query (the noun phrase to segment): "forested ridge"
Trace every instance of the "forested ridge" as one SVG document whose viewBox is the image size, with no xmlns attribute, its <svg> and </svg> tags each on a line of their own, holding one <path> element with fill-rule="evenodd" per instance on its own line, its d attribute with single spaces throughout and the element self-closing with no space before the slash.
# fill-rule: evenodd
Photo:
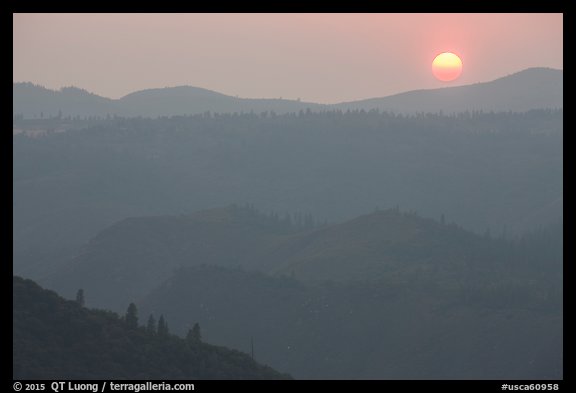
<svg viewBox="0 0 576 393">
<path fill-rule="evenodd" d="M 41 288 L 31 280 L 13 277 L 13 379 L 137 379 L 147 380 L 162 379 L 288 379 L 288 375 L 279 373 L 269 367 L 258 364 L 246 354 L 222 347 L 203 343 L 199 332 L 184 339 L 171 334 L 163 316 L 159 317 L 161 322 L 157 325 L 152 318 L 146 325 L 138 322 L 137 308 L 132 304 L 124 317 L 109 311 L 84 308 L 79 301 L 64 300 L 55 293 Z"/>
</svg>

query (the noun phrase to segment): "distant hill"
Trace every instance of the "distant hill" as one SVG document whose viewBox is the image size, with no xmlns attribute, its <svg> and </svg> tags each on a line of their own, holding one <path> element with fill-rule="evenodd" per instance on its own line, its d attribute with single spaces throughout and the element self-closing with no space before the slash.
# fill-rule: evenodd
<svg viewBox="0 0 576 393">
<path fill-rule="evenodd" d="M 394 209 L 389 209 L 361 216 L 337 225 L 330 226 L 310 233 L 293 236 L 277 247 L 269 258 L 275 261 L 272 271 L 278 274 L 288 274 L 308 280 L 358 281 L 373 280 L 394 276 L 410 270 L 431 270 L 440 275 L 463 264 L 473 264 L 475 260 L 489 260 L 493 263 L 502 262 L 503 256 L 489 253 L 491 239 L 486 239 L 453 225 L 445 225 L 431 219 L 426 219 L 414 214 L 404 213 Z M 489 265 L 479 266 L 473 268 L 486 269 Z"/>
<path fill-rule="evenodd" d="M 312 228 L 294 228 L 273 214 L 263 215 L 251 208 L 230 207 L 203 211 L 188 216 L 146 217 L 124 220 L 102 232 L 62 271 L 53 275 L 50 285 L 70 298 L 79 287 L 85 290 L 87 303 L 121 311 L 129 301 L 136 301 L 143 314 L 168 315 L 177 333 L 185 333 L 192 314 L 203 327 L 206 338 L 243 351 L 249 348 L 249 338 L 254 337 L 256 358 L 299 378 L 516 379 L 553 379 L 562 377 L 562 300 L 563 222 L 513 241 L 469 232 L 459 227 L 393 209 L 378 211 L 341 223 Z"/>
<path fill-rule="evenodd" d="M 180 333 L 185 331 L 190 313 L 197 316 L 206 338 L 243 351 L 251 347 L 249 337 L 253 337 L 255 355 L 257 359 L 289 373 L 299 379 L 562 379 L 562 331 L 561 290 L 554 284 L 532 283 L 528 280 L 463 269 L 463 265 L 454 265 L 454 275 L 449 280 L 431 269 L 417 271 L 407 266 L 402 274 L 367 282 L 305 285 L 290 277 L 274 277 L 244 270 L 210 266 L 199 266 L 180 269 L 138 304 L 144 315 L 163 313 L 170 316 L 173 328 Z M 465 280 L 466 275 L 477 275 L 475 283 Z"/>
<path fill-rule="evenodd" d="M 150 89 L 136 92 L 123 97 L 117 101 L 118 113 L 123 116 L 140 116 L 149 117 L 196 114 L 207 112 L 217 113 L 252 112 L 259 114 L 268 111 L 280 114 L 309 109 L 316 110 L 322 109 L 324 105 L 312 103 L 304 103 L 299 101 L 279 99 L 250 99 L 233 97 L 201 88 L 184 86 L 170 88 L 156 89 Z"/>
<path fill-rule="evenodd" d="M 406 117 L 380 113 L 306 113 L 274 116 L 236 115 L 179 117 L 156 119 L 112 119 L 79 124 L 72 132 L 46 132 L 41 138 L 21 133 L 13 137 L 13 241 L 15 273 L 38 279 L 49 273 L 52 264 L 60 264 L 103 229 L 125 218 L 174 215 L 235 203 L 250 203 L 265 211 L 311 213 L 321 220 L 344 221 L 373 210 L 377 206 L 386 208 L 398 205 L 438 219 L 443 213 L 448 220 L 480 233 L 489 229 L 494 233 L 521 233 L 550 223 L 563 214 L 563 111 L 535 110 L 526 113 L 466 114 L 452 117 L 439 115 Z"/>
<path fill-rule="evenodd" d="M 279 373 L 268 367 L 259 365 L 247 355 L 237 351 L 200 342 L 181 339 L 172 335 L 164 336 L 142 327 L 135 329 L 128 326 L 125 320 L 110 312 L 83 308 L 78 303 L 60 298 L 56 293 L 43 289 L 32 281 L 13 277 L 13 363 L 15 379 L 144 379 L 148 380 L 177 379 L 288 379 L 287 375 Z"/>
<path fill-rule="evenodd" d="M 128 299 L 137 300 L 170 276 L 175 269 L 181 266 L 208 264 L 235 267 L 259 268 L 272 248 L 290 236 L 291 229 L 287 229 L 280 221 L 274 221 L 247 208 L 232 206 L 226 208 L 203 211 L 187 216 L 138 217 L 125 219 L 102 231 L 85 246 L 81 253 L 60 271 L 47 281 L 64 294 L 72 294 L 78 284 L 92 294 L 98 305 L 112 308 Z"/>
<path fill-rule="evenodd" d="M 129 94 L 117 100 L 101 97 L 76 88 L 66 88 L 55 91 L 28 83 L 13 83 L 13 116 L 22 115 L 26 118 L 54 117 L 59 115 L 75 117 L 96 116 L 104 117 L 116 115 L 128 117 L 138 116 L 151 117 L 198 114 L 209 111 L 213 113 L 253 112 L 257 114 L 267 111 L 273 111 L 278 114 L 296 112 L 309 109 L 313 111 L 332 110 L 365 110 L 376 109 L 398 113 L 409 114 L 424 112 L 436 113 L 442 111 L 446 113 L 469 111 L 507 111 L 524 112 L 532 109 L 553 108 L 563 108 L 563 71 L 544 68 L 532 68 L 489 82 L 457 87 L 412 91 L 391 96 L 331 105 L 327 105 L 280 99 L 248 99 L 229 96 L 201 88 L 186 86 L 143 90 Z"/>
<path fill-rule="evenodd" d="M 390 96 L 338 104 L 333 107 L 344 110 L 367 110 L 376 109 L 389 112 L 406 114 L 423 113 L 435 113 L 442 112 L 446 114 L 470 111 L 499 112 L 505 111 L 522 112 L 540 108 L 563 108 L 563 71 L 549 68 L 530 68 L 511 75 L 500 78 L 493 81 L 463 86 L 424 90 L 417 90 Z"/>
<path fill-rule="evenodd" d="M 76 116 L 85 117 L 98 115 L 104 117 L 108 114 L 118 113 L 115 101 L 111 99 L 102 97 L 91 93 L 85 90 L 73 87 L 65 88 L 57 91 L 48 89 L 31 83 L 13 83 L 13 115 L 23 114 L 25 118 L 41 118 L 45 119 L 61 115 L 74 117 Z"/>
<path fill-rule="evenodd" d="M 65 88 L 58 91 L 51 90 L 29 83 L 13 83 L 13 116 L 21 115 L 25 118 L 30 119 L 46 118 L 59 116 L 68 117 L 88 117 L 95 116 L 103 118 L 116 115 L 126 117 L 151 117 L 200 114 L 208 111 L 215 113 L 253 112 L 257 114 L 268 111 L 280 114 L 310 109 L 315 110 L 323 109 L 325 105 L 282 99 L 248 99 L 238 98 L 196 87 L 184 86 L 143 90 L 129 94 L 119 99 L 111 99 L 98 96 L 76 88 Z"/>
<path fill-rule="evenodd" d="M 392 278 L 401 281 L 412 275 L 432 275 L 437 283 L 448 279 L 463 269 L 482 274 L 512 268 L 514 249 L 495 240 L 468 232 L 454 225 L 448 225 L 392 209 L 376 212 L 342 223 L 315 229 L 304 229 L 300 231 L 287 231 L 282 221 L 275 221 L 247 208 L 231 206 L 178 217 L 146 217 L 126 219 L 103 231 L 90 242 L 81 253 L 45 282 L 70 297 L 78 287 L 85 288 L 97 305 L 112 308 L 140 299 L 172 274 L 174 270 L 182 266 L 210 265 L 257 270 L 275 275 L 294 277 L 307 282 L 358 282 Z"/>
</svg>

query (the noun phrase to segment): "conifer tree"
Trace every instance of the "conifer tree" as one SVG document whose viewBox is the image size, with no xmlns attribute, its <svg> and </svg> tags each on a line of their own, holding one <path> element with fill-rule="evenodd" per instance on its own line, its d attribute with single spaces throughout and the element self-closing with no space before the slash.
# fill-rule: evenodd
<svg viewBox="0 0 576 393">
<path fill-rule="evenodd" d="M 148 319 L 146 329 L 149 333 L 155 334 L 157 331 L 156 321 L 153 315 L 151 314 Z"/>
<path fill-rule="evenodd" d="M 138 314 L 136 305 L 134 303 L 130 303 L 127 310 L 126 314 L 125 319 L 127 326 L 131 329 L 137 329 L 138 325 Z"/>
<path fill-rule="evenodd" d="M 188 330 L 187 337 L 186 337 L 188 342 L 193 343 L 197 343 L 201 341 L 201 332 L 200 327 L 198 323 L 193 324 L 193 328 Z"/>
<path fill-rule="evenodd" d="M 85 302 L 84 293 L 83 289 L 79 289 L 77 292 L 76 297 L 76 301 L 80 306 L 84 306 Z"/>
<path fill-rule="evenodd" d="M 163 315 L 161 315 L 158 321 L 158 325 L 157 332 L 160 337 L 167 337 L 169 334 L 169 330 L 167 322 L 165 320 Z"/>
</svg>

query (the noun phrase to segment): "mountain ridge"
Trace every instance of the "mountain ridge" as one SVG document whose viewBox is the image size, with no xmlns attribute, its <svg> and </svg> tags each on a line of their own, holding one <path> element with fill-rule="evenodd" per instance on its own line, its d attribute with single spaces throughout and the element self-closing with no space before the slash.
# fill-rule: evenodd
<svg viewBox="0 0 576 393">
<path fill-rule="evenodd" d="M 279 373 L 267 366 L 260 365 L 245 353 L 205 343 L 200 340 L 184 340 L 155 328 L 154 324 L 145 328 L 139 325 L 136 312 L 135 326 L 130 326 L 126 319 L 108 311 L 88 309 L 77 302 L 63 299 L 56 293 L 42 288 L 33 281 L 13 276 L 13 362 L 15 379 L 226 379 L 290 379 L 288 375 Z"/>
<path fill-rule="evenodd" d="M 117 99 L 102 97 L 79 88 L 73 87 L 52 90 L 27 82 L 13 83 L 13 116 L 21 115 L 25 118 L 57 116 L 106 116 L 111 115 L 152 117 L 199 114 L 209 111 L 214 113 L 251 112 L 258 113 L 272 111 L 279 114 L 308 110 L 369 110 L 374 109 L 406 114 L 422 112 L 453 112 L 481 110 L 488 111 L 526 111 L 531 109 L 563 107 L 562 98 L 563 70 L 539 67 L 533 67 L 491 81 L 459 86 L 434 89 L 420 89 L 384 96 L 334 104 L 324 104 L 283 99 L 251 98 L 241 98 L 194 86 L 180 86 L 139 90 Z"/>
<path fill-rule="evenodd" d="M 562 270 L 563 226 L 561 221 L 553 227 L 516 240 L 471 233 L 454 224 L 423 217 L 394 208 L 366 214 L 338 224 L 288 231 L 276 214 L 264 215 L 249 207 L 229 206 L 186 215 L 129 218 L 102 232 L 80 257 L 70 262 L 71 271 L 49 285 L 70 298 L 78 287 L 84 289 L 88 303 L 120 311 L 128 301 L 134 301 L 143 314 L 168 315 L 176 332 L 183 333 L 189 328 L 191 314 L 198 318 L 206 338 L 245 352 L 253 336 L 258 359 L 299 378 L 506 379 L 553 379 L 562 375 Z"/>
<path fill-rule="evenodd" d="M 419 89 L 383 97 L 379 97 L 339 104 L 335 106 L 344 109 L 379 109 L 399 113 L 437 112 L 452 113 L 468 111 L 491 111 L 496 112 L 507 110 L 523 112 L 530 109 L 543 108 L 544 103 L 548 102 L 548 108 L 562 108 L 562 96 L 563 70 L 539 67 L 534 67 L 504 76 L 491 81 L 458 86 L 433 89 Z"/>
<path fill-rule="evenodd" d="M 562 375 L 561 356 L 561 312 L 557 302 L 562 293 L 556 295 L 555 300 L 539 305 L 532 292 L 510 284 L 509 278 L 500 277 L 498 283 L 476 288 L 470 286 L 452 287 L 427 285 L 414 274 L 400 279 L 391 277 L 382 281 L 355 283 L 320 283 L 316 285 L 306 285 L 291 277 L 273 277 L 257 272 L 213 266 L 192 266 L 180 269 L 138 304 L 145 313 L 170 315 L 174 329 L 184 333 L 187 323 L 186 316 L 192 313 L 197 315 L 207 338 L 241 350 L 248 347 L 246 337 L 253 336 L 258 358 L 301 379 L 523 379 L 554 378 Z"/>
<path fill-rule="evenodd" d="M 87 244 L 82 252 L 46 280 L 47 284 L 67 296 L 72 296 L 78 284 L 98 299 L 97 306 L 111 308 L 120 300 L 120 304 L 139 299 L 180 267 L 205 265 L 253 270 L 276 276 L 292 276 L 304 282 L 364 282 L 405 275 L 409 271 L 433 271 L 437 280 L 451 276 L 453 269 L 463 267 L 479 271 L 489 271 L 498 264 L 503 269 L 513 266 L 505 260 L 510 256 L 510 247 L 496 239 L 472 233 L 452 224 L 447 224 L 394 209 L 373 212 L 342 223 L 290 231 L 286 231 L 282 221 L 260 219 L 257 212 L 242 207 L 228 207 L 199 212 L 188 216 L 163 216 L 130 218 L 122 220 L 102 231 Z M 222 219 L 205 219 L 208 214 L 213 216 L 219 213 Z M 481 259 L 490 262 L 481 264 Z"/>
</svg>

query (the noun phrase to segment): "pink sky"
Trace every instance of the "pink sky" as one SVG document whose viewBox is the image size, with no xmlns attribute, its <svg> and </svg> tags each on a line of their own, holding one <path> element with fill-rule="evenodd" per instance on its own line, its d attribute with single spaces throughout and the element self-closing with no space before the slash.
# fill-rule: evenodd
<svg viewBox="0 0 576 393">
<path fill-rule="evenodd" d="M 51 88 L 73 85 L 107 97 L 117 98 L 134 91 L 147 88 L 186 85 L 201 87 L 235 96 L 255 98 L 281 98 L 330 103 L 385 96 L 409 90 L 466 84 L 487 81 L 531 67 L 563 68 L 563 14 L 13 14 L 13 82 L 30 81 Z M 462 57 L 463 74 L 454 82 L 439 82 L 432 76 L 431 63 L 437 53 L 451 51 Z"/>
</svg>

